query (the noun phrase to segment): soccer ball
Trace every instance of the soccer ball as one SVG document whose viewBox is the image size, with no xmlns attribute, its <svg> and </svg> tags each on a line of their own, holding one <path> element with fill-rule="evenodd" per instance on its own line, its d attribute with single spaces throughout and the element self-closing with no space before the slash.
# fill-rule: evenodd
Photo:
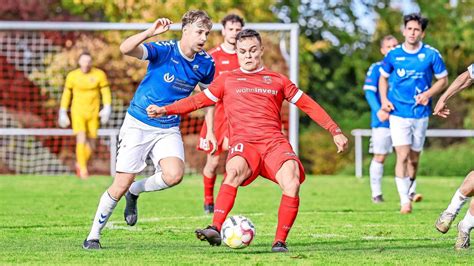
<svg viewBox="0 0 474 266">
<path fill-rule="evenodd" d="M 255 228 L 252 222 L 248 218 L 238 215 L 240 216 L 234 216 L 228 217 L 225 221 L 222 226 L 221 232 L 222 240 L 227 246 L 234 249 L 238 249 L 247 247 L 251 242 L 255 236 L 256 232 Z"/>
</svg>

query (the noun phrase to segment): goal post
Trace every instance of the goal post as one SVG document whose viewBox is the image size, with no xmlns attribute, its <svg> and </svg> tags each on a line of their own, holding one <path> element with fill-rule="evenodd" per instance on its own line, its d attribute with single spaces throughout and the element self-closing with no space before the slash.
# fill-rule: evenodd
<svg viewBox="0 0 474 266">
<path fill-rule="evenodd" d="M 117 38 L 113 33 L 144 30 L 150 27 L 152 23 L 69 22 L 1 21 L 0 26 L 0 88 L 4 93 L 0 94 L 0 140 L 5 147 L 18 147 L 22 142 L 26 142 L 33 152 L 46 152 L 52 142 L 70 146 L 67 151 L 74 153 L 72 131 L 59 129 L 56 124 L 58 104 L 67 71 L 64 66 L 73 59 L 70 55 L 65 55 L 64 50 L 72 50 L 79 41 L 84 46 L 90 45 L 100 50 L 108 45 L 100 36 L 104 34 Z M 113 99 L 113 111 L 110 123 L 99 131 L 98 149 L 105 152 L 98 168 L 107 166 L 107 173 L 114 174 L 115 148 L 119 128 L 126 112 L 128 102 L 124 98 L 129 100 L 146 70 L 146 64 L 124 58 L 125 63 L 113 67 L 121 68 L 123 75 L 109 77 L 119 84 L 130 89 L 119 99 Z M 295 23 L 247 23 L 244 28 L 251 28 L 276 38 L 285 39 L 284 45 L 289 47 L 280 48 L 280 53 L 289 53 L 283 57 L 288 70 L 287 74 L 292 82 L 298 85 L 298 64 L 299 26 Z M 288 138 L 296 153 L 298 153 L 298 136 L 299 118 L 297 106 L 289 104 L 286 116 L 288 127 Z M 17 172 L 20 168 L 13 160 L 20 160 L 23 164 L 27 161 L 21 156 L 31 156 L 27 154 L 10 157 L 12 149 L 0 149 L 0 173 Z M 199 130 L 203 119 L 192 114 L 183 118 L 182 127 L 192 127 L 193 134 Z M 56 156 L 52 150 L 50 156 L 43 155 L 36 158 L 54 161 L 61 170 L 57 173 L 72 173 L 71 158 L 67 167 L 59 167 L 61 156 Z M 170 31 L 175 33 L 181 30 L 181 23 L 171 24 Z M 186 173 L 196 172 L 196 165 L 186 165 Z M 182 132 L 185 142 L 185 149 L 194 149 L 194 144 L 186 145 L 186 132 Z M 216 23 L 211 30 L 216 31 L 222 30 L 222 25 Z M 35 172 L 25 172 L 51 174 L 50 170 Z M 115 56 L 109 52 L 102 60 Z M 147 167 L 149 173 L 153 167 Z"/>
</svg>

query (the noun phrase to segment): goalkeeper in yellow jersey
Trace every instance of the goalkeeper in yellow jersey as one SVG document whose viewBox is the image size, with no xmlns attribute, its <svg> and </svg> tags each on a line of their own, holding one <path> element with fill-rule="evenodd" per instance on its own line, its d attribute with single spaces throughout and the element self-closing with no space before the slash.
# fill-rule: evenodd
<svg viewBox="0 0 474 266">
<path fill-rule="evenodd" d="M 111 114 L 111 93 L 105 72 L 92 66 L 92 56 L 87 52 L 82 52 L 78 59 L 79 68 L 68 73 L 65 84 L 60 106 L 58 123 L 60 127 L 64 128 L 69 126 L 71 122 L 68 116 L 68 110 L 72 97 L 71 112 L 72 128 L 76 137 L 76 173 L 80 178 L 84 179 L 88 177 L 87 163 L 94 147 L 99 125 L 99 117 L 101 124 L 106 124 Z M 103 107 L 99 112 L 101 98 Z"/>
</svg>

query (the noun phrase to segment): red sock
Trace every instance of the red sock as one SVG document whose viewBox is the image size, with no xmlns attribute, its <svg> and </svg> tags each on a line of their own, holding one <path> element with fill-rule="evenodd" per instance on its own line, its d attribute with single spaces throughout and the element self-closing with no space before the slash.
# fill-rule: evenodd
<svg viewBox="0 0 474 266">
<path fill-rule="evenodd" d="M 296 218 L 298 212 L 299 202 L 299 197 L 291 197 L 284 195 L 282 195 L 281 201 L 278 214 L 278 224 L 274 243 L 278 241 L 286 242 L 286 239 L 291 228 Z"/>
<path fill-rule="evenodd" d="M 220 231 L 221 227 L 227 216 L 230 211 L 233 207 L 237 192 L 237 188 L 226 184 L 222 184 L 220 188 L 216 201 L 213 218 L 213 225 L 217 227 L 218 231 Z"/>
<path fill-rule="evenodd" d="M 213 204 L 214 204 L 214 186 L 216 178 L 216 176 L 210 177 L 203 175 L 204 191 L 204 202 L 206 205 Z"/>
</svg>

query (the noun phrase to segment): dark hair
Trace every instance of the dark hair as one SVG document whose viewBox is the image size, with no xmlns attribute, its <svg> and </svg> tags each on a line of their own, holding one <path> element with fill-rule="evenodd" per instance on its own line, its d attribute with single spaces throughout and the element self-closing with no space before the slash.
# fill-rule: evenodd
<svg viewBox="0 0 474 266">
<path fill-rule="evenodd" d="M 240 23 L 242 27 L 245 25 L 244 20 L 243 18 L 235 14 L 230 14 L 226 16 L 221 20 L 221 22 L 224 28 L 225 27 L 227 22 Z"/>
<path fill-rule="evenodd" d="M 421 16 L 421 14 L 417 13 L 413 13 L 411 14 L 406 15 L 403 17 L 405 28 L 409 21 L 414 21 L 418 22 L 421 26 L 423 32 L 427 28 L 429 21 L 427 18 Z"/>
<path fill-rule="evenodd" d="M 383 47 L 385 41 L 388 41 L 393 39 L 397 40 L 396 39 L 393 35 L 387 35 L 383 37 L 380 42 L 380 47 Z"/>
<path fill-rule="evenodd" d="M 256 31 L 252 29 L 244 29 L 238 33 L 236 37 L 236 41 L 240 41 L 247 38 L 256 38 L 261 45 L 262 42 L 261 37 L 259 33 Z"/>
<path fill-rule="evenodd" d="M 204 11 L 200 10 L 190 10 L 183 15 L 182 20 L 182 27 L 183 29 L 186 25 L 191 24 L 197 21 L 201 21 L 208 29 L 212 29 L 212 23 L 211 19 L 208 14 Z"/>
<path fill-rule="evenodd" d="M 92 58 L 92 57 L 89 51 L 87 50 L 83 50 L 77 58 L 78 61 L 82 56 L 88 56 Z"/>
</svg>

